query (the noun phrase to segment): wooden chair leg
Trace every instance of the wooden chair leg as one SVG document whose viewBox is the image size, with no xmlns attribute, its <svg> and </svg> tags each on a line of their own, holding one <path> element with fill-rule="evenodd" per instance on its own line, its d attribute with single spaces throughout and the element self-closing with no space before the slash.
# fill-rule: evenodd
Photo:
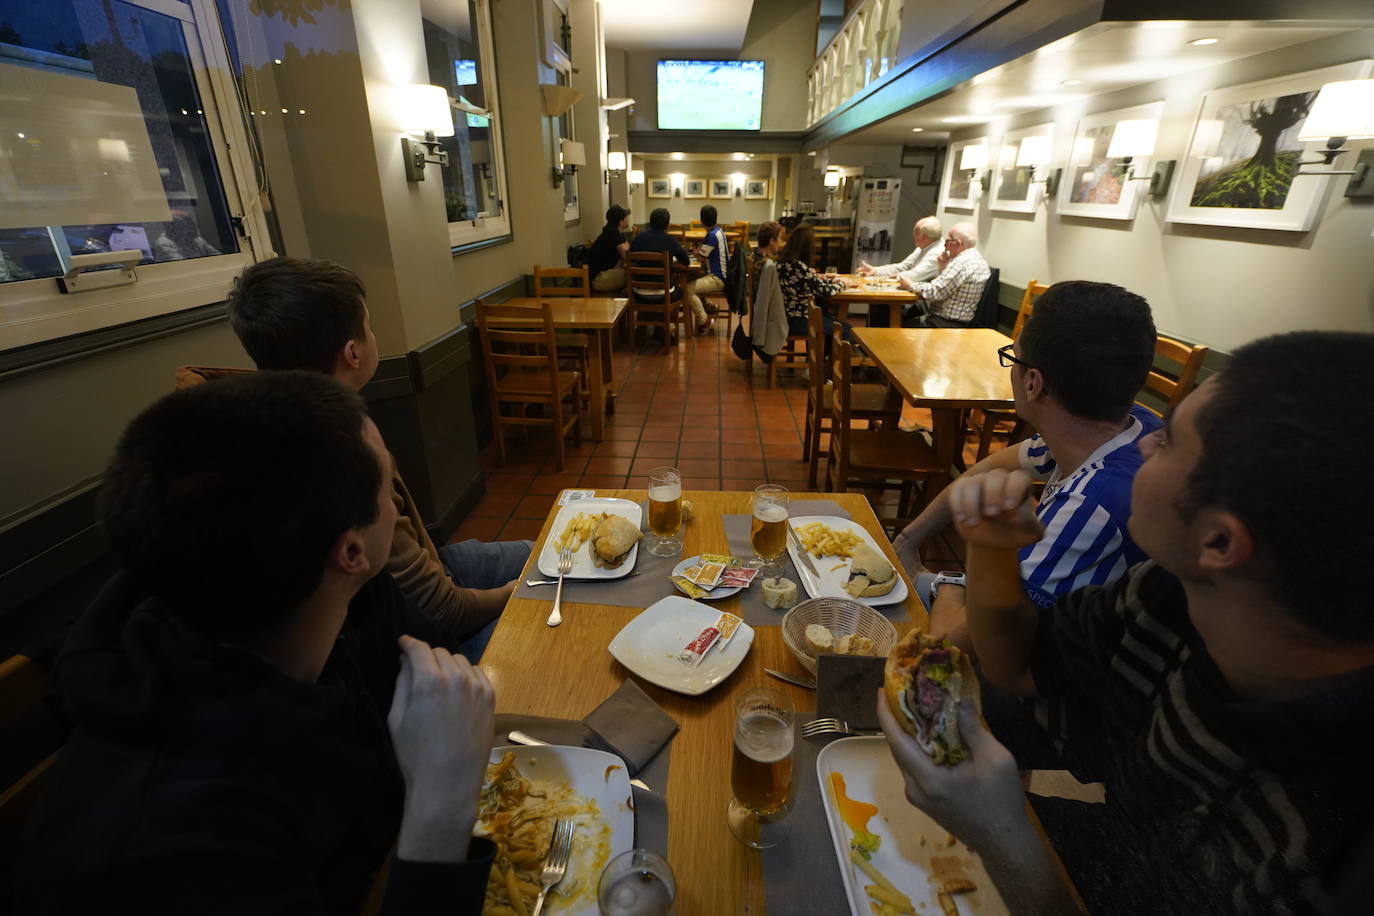
<svg viewBox="0 0 1374 916">
<path fill-rule="evenodd" d="M 817 421 L 813 411 L 808 409 L 806 417 L 803 442 L 803 460 L 811 460 L 813 445 L 812 440 L 813 426 Z"/>
<path fill-rule="evenodd" d="M 504 425 L 500 420 L 499 409 L 499 405 L 493 405 L 493 424 L 498 446 L 499 465 L 505 468 L 507 461 L 506 448 L 504 438 Z"/>
</svg>

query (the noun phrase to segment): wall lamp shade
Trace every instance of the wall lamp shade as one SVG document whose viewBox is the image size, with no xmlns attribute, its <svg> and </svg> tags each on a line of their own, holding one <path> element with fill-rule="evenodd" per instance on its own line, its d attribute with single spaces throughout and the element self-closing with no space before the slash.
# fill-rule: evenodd
<svg viewBox="0 0 1374 916">
<path fill-rule="evenodd" d="M 561 157 L 564 167 L 576 167 L 586 165 L 585 147 L 583 143 L 566 139 L 561 139 Z"/>
<path fill-rule="evenodd" d="M 1366 138 L 1374 136 L 1374 78 L 1326 83 L 1321 89 L 1298 135 L 1300 141 L 1322 140 L 1333 137 L 1352 138 Z"/>
<path fill-rule="evenodd" d="M 401 131 L 417 135 L 431 133 L 437 137 L 453 136 L 455 132 L 452 111 L 446 89 L 438 86 L 417 84 L 403 87 L 398 94 L 398 110 Z"/>
<path fill-rule="evenodd" d="M 959 170 L 978 170 L 986 167 L 988 158 L 986 144 L 979 144 L 966 146 L 962 149 Z"/>
<path fill-rule="evenodd" d="M 827 170 L 823 177 L 823 182 L 825 187 L 832 190 L 838 188 L 841 181 L 841 173 L 837 170 Z"/>
<path fill-rule="evenodd" d="M 645 181 L 645 174 L 643 169 L 635 169 L 629 171 L 629 184 L 636 187 L 644 186 Z"/>
<path fill-rule="evenodd" d="M 1024 167 L 1037 168 L 1048 164 L 1050 159 L 1051 139 L 1047 136 L 1031 136 L 1021 139 L 1016 158 L 1016 167 Z"/>
<path fill-rule="evenodd" d="M 572 87 L 555 84 L 546 84 L 540 83 L 544 112 L 548 117 L 559 117 L 573 107 L 582 97 L 582 93 Z"/>
<path fill-rule="evenodd" d="M 621 172 L 625 171 L 627 167 L 627 157 L 625 152 L 621 151 L 610 151 L 607 156 L 607 168 L 612 171 Z"/>
<path fill-rule="evenodd" d="M 1129 119 L 1118 122 L 1115 127 L 1107 153 L 1109 159 L 1121 158 L 1148 157 L 1153 154 L 1158 130 L 1158 119 Z"/>
</svg>

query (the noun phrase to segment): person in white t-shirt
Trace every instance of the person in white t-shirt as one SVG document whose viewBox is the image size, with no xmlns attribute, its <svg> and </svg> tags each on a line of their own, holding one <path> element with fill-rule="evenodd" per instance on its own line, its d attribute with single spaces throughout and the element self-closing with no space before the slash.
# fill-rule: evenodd
<svg viewBox="0 0 1374 916">
<path fill-rule="evenodd" d="M 938 218 L 931 216 L 920 219 L 913 225 L 912 237 L 915 247 L 911 254 L 903 261 L 875 267 L 862 260 L 857 271 L 861 276 L 895 276 L 904 277 L 911 283 L 933 279 L 940 270 L 937 260 L 941 251 L 940 243 L 943 236 L 943 228 Z"/>
</svg>

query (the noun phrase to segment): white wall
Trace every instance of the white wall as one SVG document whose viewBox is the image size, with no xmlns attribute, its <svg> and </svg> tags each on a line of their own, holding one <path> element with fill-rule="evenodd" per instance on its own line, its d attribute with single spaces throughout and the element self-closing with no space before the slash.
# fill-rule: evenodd
<svg viewBox="0 0 1374 916">
<path fill-rule="evenodd" d="M 639 224 L 647 223 L 648 213 L 655 208 L 667 207 L 674 223 L 698 219 L 701 206 L 708 203 L 717 207 L 719 223 L 747 220 L 755 227 L 760 223 L 773 218 L 773 199 L 747 200 L 740 196 L 726 200 L 674 197 L 670 199 L 646 198 L 647 180 L 680 172 L 689 178 L 727 178 L 733 173 L 741 173 L 751 177 L 772 178 L 772 161 L 760 159 L 737 161 L 727 159 L 680 161 L 635 157 L 645 171 L 646 186 L 635 191 L 631 206 L 631 222 Z M 770 194 L 775 197 L 780 191 L 776 186 L 770 189 Z"/>
<path fill-rule="evenodd" d="M 1007 284 L 1086 279 L 1119 283 L 1150 300 L 1159 330 L 1227 351 L 1261 336 L 1300 328 L 1374 331 L 1374 203 L 1344 198 L 1346 179 L 1301 178 L 1329 183 L 1326 203 L 1315 229 L 1305 233 L 1254 230 L 1166 223 L 1167 198 L 1145 198 L 1133 222 L 1056 216 L 1051 203 L 1032 215 L 991 212 L 982 200 L 975 210 L 941 210 L 946 227 L 963 219 L 977 222 L 985 254 Z M 1054 121 L 1056 164 L 1064 163 L 1079 114 L 1111 110 L 1162 99 L 1165 103 L 1156 150 L 1156 159 L 1183 159 L 1203 94 L 1215 88 L 1261 80 L 1374 56 L 1374 30 L 1360 30 L 1238 61 L 1204 71 L 1088 99 L 1085 105 L 1024 114 L 1004 125 L 1007 130 Z M 989 134 L 994 150 L 1002 127 L 961 131 L 954 140 Z M 1337 167 L 1349 168 L 1355 156 L 1346 153 Z M 1366 140 L 1348 144 L 1358 150 L 1372 144 Z"/>
</svg>

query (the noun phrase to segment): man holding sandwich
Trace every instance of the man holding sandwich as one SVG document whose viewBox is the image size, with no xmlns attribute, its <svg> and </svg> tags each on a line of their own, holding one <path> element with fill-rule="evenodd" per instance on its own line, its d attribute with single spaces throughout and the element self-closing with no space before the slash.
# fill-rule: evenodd
<svg viewBox="0 0 1374 916">
<path fill-rule="evenodd" d="M 1374 490 L 1349 473 L 1351 458 L 1374 450 L 1374 430 L 1341 422 L 1348 404 L 1374 400 L 1374 335 L 1310 331 L 1267 338 L 1238 349 L 1226 371 L 1202 384 L 1142 446 L 1147 459 L 1133 482 L 1130 531 L 1153 560 L 1137 565 L 1114 586 L 1080 588 L 1046 610 L 1033 606 L 1019 583 L 1017 550 L 1041 537 L 1025 471 L 997 472 L 962 478 L 951 488 L 950 510 L 968 546 L 970 635 L 990 684 L 1061 708 L 1069 726 L 1065 753 L 1078 777 L 1104 781 L 1107 802 L 1097 805 L 1035 798 L 1036 812 L 1090 911 L 1118 913 L 1322 913 L 1351 848 L 1374 813 L 1369 723 L 1374 720 L 1374 628 L 1366 570 L 1374 549 Z M 901 728 L 884 698 L 878 710 L 912 800 L 982 855 L 1005 898 L 1029 912 L 1060 912 L 1071 903 L 1025 813 L 1025 802 L 1011 755 L 982 727 L 970 696 L 961 705 L 959 724 L 970 758 L 952 768 L 939 766 Z M 1301 491 L 1285 489 L 1294 468 L 1303 468 Z"/>
</svg>

